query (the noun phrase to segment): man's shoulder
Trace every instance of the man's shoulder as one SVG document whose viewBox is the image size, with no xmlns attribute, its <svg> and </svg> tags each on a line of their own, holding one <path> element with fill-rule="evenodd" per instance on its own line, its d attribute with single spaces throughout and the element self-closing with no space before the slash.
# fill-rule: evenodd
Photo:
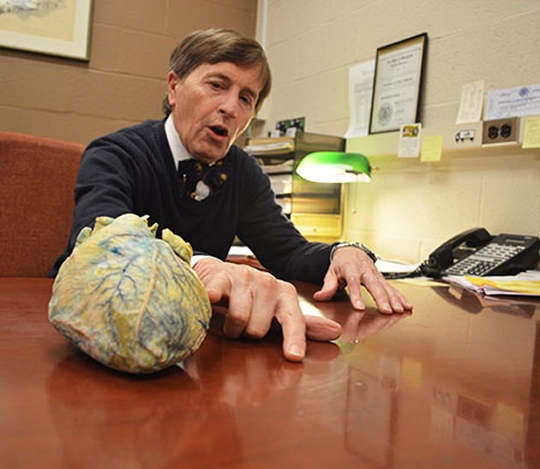
<svg viewBox="0 0 540 469">
<path fill-rule="evenodd" d="M 157 140 L 158 141 L 162 140 L 165 136 L 165 132 L 164 121 L 160 120 L 146 120 L 146 121 L 120 129 L 97 138 L 92 141 L 89 146 L 95 145 L 104 142 L 110 142 L 121 143 L 136 142 Z"/>
<path fill-rule="evenodd" d="M 91 141 L 87 147 L 87 152 L 96 149 L 103 150 L 105 149 L 114 153 L 121 153 L 125 152 L 131 154 L 144 153 L 146 148 L 153 153 L 156 148 L 161 148 L 166 147 L 166 137 L 164 127 L 164 122 L 159 120 L 148 120 L 137 124 L 123 128 L 97 138 Z"/>
<path fill-rule="evenodd" d="M 227 158 L 236 165 L 240 165 L 246 167 L 261 167 L 256 159 L 256 158 L 249 154 L 242 148 L 236 145 L 232 145 L 226 157 Z"/>
<path fill-rule="evenodd" d="M 111 165 L 113 161 L 123 162 L 123 166 L 133 164 L 146 166 L 167 165 L 167 161 L 172 158 L 168 145 L 164 128 L 164 122 L 157 120 L 148 120 L 138 124 L 120 129 L 92 141 L 87 147 L 83 155 L 83 161 L 87 164 L 94 162 L 107 160 Z"/>
</svg>

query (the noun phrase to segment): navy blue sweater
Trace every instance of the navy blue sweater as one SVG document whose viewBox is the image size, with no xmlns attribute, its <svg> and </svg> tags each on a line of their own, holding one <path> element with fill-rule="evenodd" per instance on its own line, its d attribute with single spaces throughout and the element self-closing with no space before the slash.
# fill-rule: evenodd
<svg viewBox="0 0 540 469">
<path fill-rule="evenodd" d="M 66 251 L 57 261 L 51 272 L 55 276 L 61 264 L 72 251 L 77 235 L 84 226 L 93 226 L 96 216 L 116 217 L 124 213 L 132 213 L 149 216 L 149 225 L 158 222 L 160 231 L 166 227 L 190 243 L 196 253 L 205 253 L 224 260 L 236 236 L 253 251 L 263 266 L 280 278 L 287 280 L 301 280 L 320 284 L 329 266 L 330 244 L 308 242 L 282 213 L 280 206 L 276 204 L 269 180 L 255 159 L 236 146 L 232 146 L 223 161 L 230 166 L 229 178 L 225 186 L 200 202 L 181 195 L 181 188 L 174 162 L 167 140 L 163 121 L 148 121 L 116 132 L 91 142 L 83 154 L 75 188 L 75 206 L 72 230 Z"/>
</svg>

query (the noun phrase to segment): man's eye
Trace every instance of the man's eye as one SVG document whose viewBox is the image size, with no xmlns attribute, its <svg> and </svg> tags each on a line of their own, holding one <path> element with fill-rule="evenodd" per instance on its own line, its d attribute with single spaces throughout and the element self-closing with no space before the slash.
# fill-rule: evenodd
<svg viewBox="0 0 540 469">
<path fill-rule="evenodd" d="M 253 100 L 248 96 L 241 96 L 240 99 L 242 102 L 251 107 L 252 105 Z"/>
</svg>

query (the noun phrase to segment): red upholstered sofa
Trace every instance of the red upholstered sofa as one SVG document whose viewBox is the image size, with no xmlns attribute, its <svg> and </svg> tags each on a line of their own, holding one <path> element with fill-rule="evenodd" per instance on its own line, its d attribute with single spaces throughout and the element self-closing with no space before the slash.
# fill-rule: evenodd
<svg viewBox="0 0 540 469">
<path fill-rule="evenodd" d="M 80 160 L 84 147 L 80 144 L 11 132 L 0 132 L 0 277 L 46 277 L 56 258 L 64 251 L 71 226 L 73 206 L 73 190 Z"/>
</svg>

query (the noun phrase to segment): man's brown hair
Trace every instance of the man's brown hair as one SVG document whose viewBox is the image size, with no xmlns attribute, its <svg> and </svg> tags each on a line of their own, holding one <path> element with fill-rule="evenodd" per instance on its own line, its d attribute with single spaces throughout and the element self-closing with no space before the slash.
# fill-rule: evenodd
<svg viewBox="0 0 540 469">
<path fill-rule="evenodd" d="M 271 71 L 263 48 L 256 40 L 246 37 L 236 30 L 230 29 L 206 29 L 192 32 L 181 41 L 173 51 L 170 57 L 168 72 L 174 71 L 180 80 L 185 78 L 196 68 L 204 63 L 213 64 L 221 62 L 229 62 L 241 67 L 248 67 L 258 64 L 262 65 L 262 87 L 254 109 L 258 111 L 271 90 Z M 163 104 L 163 111 L 167 115 L 172 111 L 166 95 Z"/>
</svg>

